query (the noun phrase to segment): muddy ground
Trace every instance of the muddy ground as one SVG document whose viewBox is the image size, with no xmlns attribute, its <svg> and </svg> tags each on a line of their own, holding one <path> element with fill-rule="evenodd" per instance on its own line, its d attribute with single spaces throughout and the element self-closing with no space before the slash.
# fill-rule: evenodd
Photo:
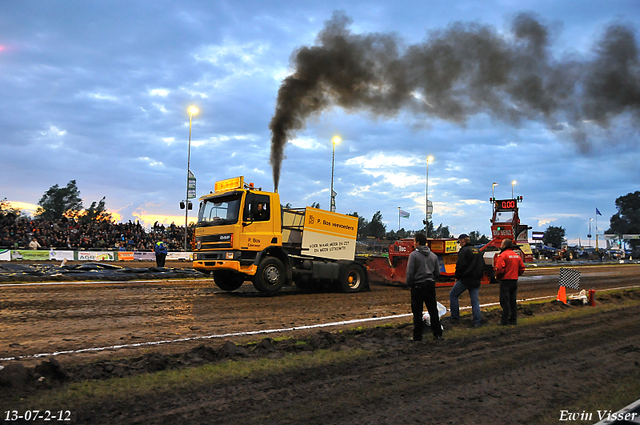
<svg viewBox="0 0 640 425">
<path fill-rule="evenodd" d="M 640 375 L 640 291 L 627 289 L 605 294 L 604 289 L 639 287 L 639 266 L 631 265 L 581 268 L 583 289 L 596 289 L 597 307 L 562 305 L 554 301 L 558 283 L 558 269 L 529 270 L 520 283 L 519 298 L 536 299 L 542 304 L 521 303 L 519 326 L 499 328 L 499 312 L 485 306 L 486 327 L 465 332 L 468 321 L 445 331 L 445 340 L 410 343 L 409 292 L 398 286 L 372 285 L 372 291 L 353 295 L 334 292 L 302 293 L 293 288 L 270 298 L 257 293 L 249 283 L 231 294 L 218 290 L 209 279 L 74 284 L 1 286 L 0 291 L 0 359 L 0 397 L 3 411 L 19 404 L 19 398 L 87 379 L 103 379 L 227 361 L 249 361 L 258 357 L 278 358 L 292 352 L 309 353 L 319 349 L 348 352 L 361 348 L 369 354 L 348 362 L 278 374 L 239 379 L 224 384 L 160 392 L 151 399 L 101 403 L 75 408 L 72 418 L 74 423 L 305 423 L 309 424 L 354 423 L 534 423 L 540 416 L 576 406 L 585 411 L 623 407 L 580 405 L 594 391 Z M 498 285 L 485 285 L 481 290 L 481 304 L 497 303 Z M 383 320 L 306 329 L 302 327 L 373 318 Z M 448 306 L 448 288 L 437 288 L 438 300 Z M 231 333 L 266 331 L 286 329 L 269 334 L 235 335 Z M 557 319 L 532 323 L 533 319 L 551 315 Z M 461 306 L 468 306 L 468 295 L 462 295 Z M 588 312 L 593 314 L 565 315 L 569 312 Z M 67 354 L 46 355 L 63 351 Z"/>
</svg>

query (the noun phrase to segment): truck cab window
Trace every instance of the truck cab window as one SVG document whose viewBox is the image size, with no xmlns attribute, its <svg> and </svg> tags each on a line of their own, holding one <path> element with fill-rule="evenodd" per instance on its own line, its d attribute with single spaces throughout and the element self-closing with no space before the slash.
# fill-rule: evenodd
<svg viewBox="0 0 640 425">
<path fill-rule="evenodd" d="M 249 194 L 246 199 L 244 215 L 244 221 L 270 221 L 270 200 L 269 196 L 263 195 Z"/>
</svg>

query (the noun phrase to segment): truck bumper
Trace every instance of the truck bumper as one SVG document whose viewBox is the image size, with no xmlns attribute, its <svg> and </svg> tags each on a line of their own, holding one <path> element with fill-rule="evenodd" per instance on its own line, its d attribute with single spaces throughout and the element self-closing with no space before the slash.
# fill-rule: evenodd
<svg viewBox="0 0 640 425">
<path fill-rule="evenodd" d="M 253 276 L 257 271 L 257 266 L 253 264 L 245 266 L 240 264 L 240 262 L 232 260 L 216 260 L 212 261 L 193 261 L 193 269 L 201 271 L 215 271 L 219 270 L 234 271 L 239 273 L 243 273 L 247 275 Z"/>
</svg>

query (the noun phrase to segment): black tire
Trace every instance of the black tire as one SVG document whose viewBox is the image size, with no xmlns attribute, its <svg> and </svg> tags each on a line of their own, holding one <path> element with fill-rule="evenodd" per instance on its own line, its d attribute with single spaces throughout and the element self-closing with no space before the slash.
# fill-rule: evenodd
<svg viewBox="0 0 640 425">
<path fill-rule="evenodd" d="M 362 291 L 365 287 L 366 283 L 366 276 L 364 272 L 363 268 L 356 264 L 349 264 L 342 272 L 340 278 L 340 287 L 343 293 L 353 293 Z"/>
<path fill-rule="evenodd" d="M 213 271 L 213 278 L 216 285 L 223 290 L 228 291 L 233 291 L 241 287 L 246 279 L 246 277 L 244 274 L 227 271 Z"/>
<path fill-rule="evenodd" d="M 261 261 L 253 281 L 253 285 L 259 292 L 267 294 L 272 294 L 281 289 L 285 282 L 286 278 L 284 265 L 277 257 L 267 257 Z"/>
</svg>

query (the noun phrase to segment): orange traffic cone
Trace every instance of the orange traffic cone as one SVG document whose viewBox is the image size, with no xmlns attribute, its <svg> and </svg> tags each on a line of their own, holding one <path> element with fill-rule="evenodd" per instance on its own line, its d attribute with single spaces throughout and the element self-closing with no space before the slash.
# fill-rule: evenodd
<svg viewBox="0 0 640 425">
<path fill-rule="evenodd" d="M 565 304 L 567 303 L 566 292 L 566 287 L 560 285 L 557 296 L 557 300 L 562 302 Z"/>
</svg>

